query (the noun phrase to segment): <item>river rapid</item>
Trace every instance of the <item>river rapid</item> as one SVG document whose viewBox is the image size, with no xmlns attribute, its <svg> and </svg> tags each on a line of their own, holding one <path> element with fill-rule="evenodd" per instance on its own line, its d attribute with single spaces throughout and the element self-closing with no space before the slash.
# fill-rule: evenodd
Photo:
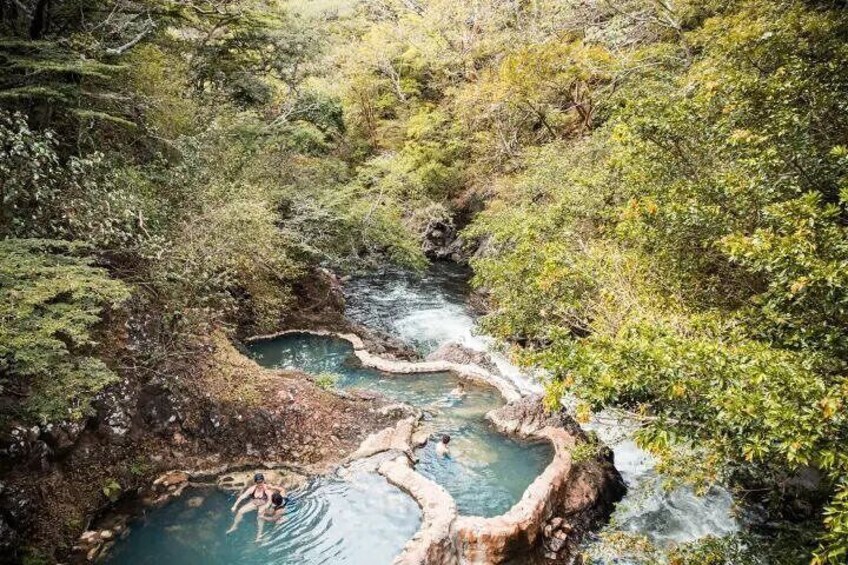
<svg viewBox="0 0 848 565">
<path fill-rule="evenodd" d="M 496 341 L 479 333 L 475 315 L 467 303 L 470 273 L 466 268 L 448 263 L 436 263 L 422 275 L 400 271 L 388 271 L 357 279 L 347 285 L 348 315 L 356 321 L 382 330 L 413 346 L 424 355 L 446 342 L 457 342 L 473 349 L 488 352 L 499 368 L 522 392 L 540 392 L 543 388 L 543 375 L 531 375 L 512 364 L 500 350 Z M 602 414 L 584 427 L 595 431 L 614 450 L 616 466 L 628 485 L 628 493 L 618 505 L 607 528 L 643 535 L 659 546 L 690 541 L 710 535 L 721 536 L 735 532 L 739 527 L 732 498 L 729 492 L 720 488 L 713 488 L 704 496 L 697 496 L 690 487 L 681 487 L 670 491 L 663 488 L 663 477 L 656 472 L 654 459 L 632 441 L 632 425 L 626 420 Z M 600 553 L 616 563 L 627 562 L 613 552 L 601 547 Z"/>
</svg>

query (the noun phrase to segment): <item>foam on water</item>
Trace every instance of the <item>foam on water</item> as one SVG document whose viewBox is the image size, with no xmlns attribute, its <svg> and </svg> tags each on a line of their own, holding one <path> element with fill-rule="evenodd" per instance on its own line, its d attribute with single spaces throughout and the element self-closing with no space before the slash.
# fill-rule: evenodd
<svg viewBox="0 0 848 565">
<path fill-rule="evenodd" d="M 636 425 L 623 414 L 600 412 L 590 423 L 583 425 L 585 429 L 595 431 L 604 442 L 613 449 L 616 467 L 629 487 L 628 493 L 618 505 L 612 517 L 610 528 L 647 536 L 652 542 L 661 546 L 695 540 L 709 535 L 718 536 L 728 535 L 738 530 L 739 524 L 734 516 L 735 506 L 731 495 L 726 489 L 714 487 L 701 497 L 689 487 L 683 486 L 670 490 L 663 487 L 663 477 L 655 470 L 656 462 L 650 454 L 637 446 L 631 435 Z"/>
<path fill-rule="evenodd" d="M 500 370 L 524 392 L 539 392 L 542 388 L 538 378 L 528 377 L 497 350 L 495 339 L 477 333 L 474 317 L 465 302 L 469 291 L 467 282 L 468 271 L 450 264 L 436 264 L 423 274 L 387 272 L 354 280 L 348 286 L 349 314 L 360 323 L 381 329 L 426 353 L 449 341 L 457 342 L 473 349 L 488 352 Z M 587 427 L 595 430 L 614 451 L 616 465 L 629 487 L 629 492 L 615 510 L 611 527 L 644 535 L 659 545 L 693 540 L 707 535 L 722 536 L 738 530 L 731 496 L 725 489 L 713 488 L 703 498 L 684 486 L 669 492 L 662 487 L 662 477 L 656 473 L 654 459 L 631 440 L 632 426 L 626 421 L 602 415 Z"/>
<path fill-rule="evenodd" d="M 519 390 L 525 393 L 539 393 L 543 389 L 538 380 L 515 366 L 500 350 L 495 340 L 478 332 L 475 318 L 466 302 L 470 289 L 468 283 L 469 269 L 450 263 L 435 263 L 426 271 L 419 273 L 397 270 L 389 270 L 356 279 L 346 284 L 347 313 L 351 318 L 367 326 L 380 329 L 415 348 L 425 356 L 447 342 L 458 343 L 473 350 L 486 352 L 502 374 L 513 382 Z"/>
</svg>

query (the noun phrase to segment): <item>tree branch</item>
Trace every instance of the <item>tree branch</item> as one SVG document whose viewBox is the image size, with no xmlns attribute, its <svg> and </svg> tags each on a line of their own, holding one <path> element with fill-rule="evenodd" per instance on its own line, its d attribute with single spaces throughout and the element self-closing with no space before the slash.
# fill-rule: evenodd
<svg viewBox="0 0 848 565">
<path fill-rule="evenodd" d="M 148 14 L 148 25 L 132 39 L 123 45 L 115 48 L 107 48 L 105 52 L 109 55 L 120 55 L 133 47 L 137 44 L 155 28 L 156 24 L 152 21 Z"/>
</svg>

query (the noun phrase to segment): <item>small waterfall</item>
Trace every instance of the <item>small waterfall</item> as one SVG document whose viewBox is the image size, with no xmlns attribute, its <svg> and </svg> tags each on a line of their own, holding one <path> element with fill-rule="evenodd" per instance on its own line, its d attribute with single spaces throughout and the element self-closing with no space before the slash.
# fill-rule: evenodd
<svg viewBox="0 0 848 565">
<path fill-rule="evenodd" d="M 618 505 L 613 515 L 611 529 L 642 535 L 661 547 L 674 543 L 688 542 L 710 535 L 719 537 L 736 532 L 740 526 L 734 516 L 735 507 L 731 494 L 724 488 L 714 487 L 702 496 L 698 496 L 691 487 L 683 486 L 668 491 L 663 485 L 664 478 L 655 469 L 656 463 L 651 454 L 640 448 L 632 438 L 636 425 L 624 415 L 605 411 L 595 415 L 592 421 L 583 425 L 584 429 L 594 431 L 614 452 L 615 464 L 630 489 L 625 497 Z"/>
<path fill-rule="evenodd" d="M 348 314 L 354 320 L 367 326 L 379 329 L 416 348 L 421 354 L 426 355 L 447 342 L 458 343 L 470 349 L 488 353 L 503 376 L 511 380 L 522 393 L 541 393 L 543 388 L 538 379 L 515 366 L 499 348 L 496 340 L 478 332 L 476 320 L 466 302 L 470 290 L 467 281 L 471 271 L 460 266 L 448 263 L 437 263 L 422 274 L 399 270 L 389 270 L 373 275 L 352 280 L 346 287 Z"/>
<path fill-rule="evenodd" d="M 504 376 L 513 381 L 522 392 L 542 392 L 539 376 L 529 376 L 516 366 L 500 351 L 496 339 L 478 333 L 475 318 L 465 302 L 470 290 L 467 283 L 469 270 L 450 264 L 439 263 L 422 273 L 388 271 L 353 280 L 347 285 L 348 313 L 354 320 L 397 337 L 425 354 L 448 342 L 456 342 L 475 350 L 487 352 Z M 662 487 L 663 478 L 655 469 L 655 460 L 631 440 L 633 425 L 624 419 L 606 413 L 598 415 L 586 428 L 594 430 L 614 450 L 616 465 L 629 486 L 629 493 L 617 507 L 611 528 L 643 535 L 660 545 L 690 541 L 709 535 L 722 536 L 738 530 L 738 523 L 733 515 L 734 505 L 730 493 L 724 489 L 714 487 L 704 496 L 697 496 L 688 486 L 669 491 Z M 620 556 L 612 556 L 612 562 L 622 563 Z"/>
</svg>

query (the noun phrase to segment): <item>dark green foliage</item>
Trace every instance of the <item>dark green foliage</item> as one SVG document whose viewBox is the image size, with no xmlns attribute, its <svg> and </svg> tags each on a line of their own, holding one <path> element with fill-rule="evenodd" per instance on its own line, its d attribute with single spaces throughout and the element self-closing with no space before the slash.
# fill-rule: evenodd
<svg viewBox="0 0 848 565">
<path fill-rule="evenodd" d="M 81 157 L 61 157 L 56 133 L 51 131 L 34 131 L 27 123 L 22 114 L 17 113 L 12 115 L 0 110 L 0 174 L 4 179 L 0 187 L 3 206 L 0 212 L 0 237 L 41 238 L 61 238 L 87 241 L 104 249 L 134 246 L 143 232 L 140 197 L 134 194 L 109 170 L 102 154 L 96 153 Z"/>
<path fill-rule="evenodd" d="M 0 107 L 25 112 L 34 126 L 59 129 L 80 127 L 95 120 L 105 120 L 122 127 L 132 127 L 133 123 L 121 115 L 127 112 L 119 98 L 113 97 L 108 85 L 121 71 L 121 66 L 105 61 L 105 53 L 90 49 L 88 45 L 92 38 L 75 37 L 71 42 L 50 34 L 48 38 L 28 41 L 22 37 L 0 40 Z M 66 9 L 71 8 L 63 2 L 57 2 L 61 16 L 67 16 Z"/>
</svg>

